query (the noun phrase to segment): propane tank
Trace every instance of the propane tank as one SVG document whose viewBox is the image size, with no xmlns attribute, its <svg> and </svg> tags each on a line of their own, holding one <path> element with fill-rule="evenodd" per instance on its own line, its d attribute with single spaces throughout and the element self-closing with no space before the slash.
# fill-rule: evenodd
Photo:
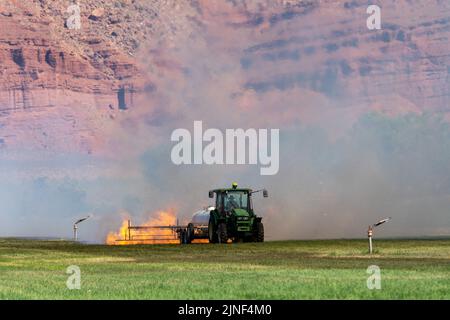
<svg viewBox="0 0 450 320">
<path fill-rule="evenodd" d="M 205 225 L 207 226 L 209 222 L 210 215 L 210 211 L 216 209 L 213 207 L 208 207 L 204 209 L 196 212 L 197 213 L 194 213 L 192 217 L 191 222 L 193 226 Z"/>
</svg>

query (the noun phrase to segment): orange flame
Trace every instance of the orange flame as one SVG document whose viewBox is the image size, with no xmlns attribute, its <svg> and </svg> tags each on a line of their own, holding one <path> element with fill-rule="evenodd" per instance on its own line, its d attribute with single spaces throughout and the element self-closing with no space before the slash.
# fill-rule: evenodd
<svg viewBox="0 0 450 320">
<path fill-rule="evenodd" d="M 129 228 L 129 220 L 125 219 L 122 223 L 119 232 L 110 232 L 106 238 L 106 244 L 111 245 L 123 245 L 146 244 L 179 244 L 179 240 L 176 231 L 170 228 L 162 229 L 157 228 L 153 229 L 137 229 Z M 147 222 L 141 225 L 145 227 L 154 226 L 174 226 L 176 223 L 176 218 L 175 213 L 171 210 L 167 211 L 158 211 L 155 217 L 150 218 Z"/>
</svg>

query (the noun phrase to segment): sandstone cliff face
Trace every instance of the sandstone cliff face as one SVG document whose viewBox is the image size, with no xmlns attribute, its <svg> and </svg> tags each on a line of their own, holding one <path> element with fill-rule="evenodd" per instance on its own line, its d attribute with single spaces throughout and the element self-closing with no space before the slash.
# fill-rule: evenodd
<svg viewBox="0 0 450 320">
<path fill-rule="evenodd" d="M 64 26 L 69 1 L 34 0 L 26 3 L 2 0 L 0 6 L 0 147 L 4 150 L 35 148 L 71 151 L 94 152 L 101 150 L 106 138 L 123 117 L 132 117 L 142 94 L 146 94 L 145 109 L 164 108 L 163 99 L 152 101 L 149 97 L 171 92 L 170 81 L 189 83 L 193 68 L 210 68 L 203 60 L 212 60 L 223 77 L 233 78 L 233 88 L 223 88 L 233 104 L 248 111 L 264 101 L 274 118 L 282 117 L 280 121 L 317 121 L 323 117 L 355 117 L 364 112 L 376 110 L 392 114 L 427 111 L 447 115 L 449 102 L 450 48 L 450 2 L 441 0 L 421 1 L 379 1 L 382 11 L 382 30 L 371 31 L 366 28 L 366 10 L 368 2 L 364 0 L 228 1 L 157 1 L 129 0 L 80 2 L 82 30 L 69 30 Z M 178 52 L 190 52 L 195 55 L 196 50 L 212 53 L 204 59 L 200 56 L 195 65 Z M 324 109 L 307 103 L 304 97 L 318 97 L 329 105 Z M 101 14 L 91 18 L 91 13 L 99 7 Z M 235 69 L 234 74 L 225 74 L 228 69 Z"/>
<path fill-rule="evenodd" d="M 429 111 L 434 112 L 448 111 L 450 88 L 448 84 L 449 79 L 450 51 L 450 3 L 445 1 L 374 1 L 382 7 L 382 30 L 367 30 L 366 23 L 368 2 L 360 0 L 346 1 L 333 1 L 305 1 L 277 12 L 253 11 L 246 11 L 247 19 L 231 24 L 230 28 L 253 33 L 248 37 L 254 41 L 244 48 L 241 57 L 241 66 L 251 75 L 243 87 L 262 93 L 277 90 L 288 92 L 293 88 L 305 88 L 324 95 L 333 100 L 342 99 L 342 106 L 358 108 L 365 105 L 372 109 L 394 113 L 410 111 L 415 112 Z M 261 69 L 267 70 L 263 76 L 256 71 Z"/>
<path fill-rule="evenodd" d="M 64 27 L 64 15 L 51 16 L 36 3 L 26 4 L 19 2 L 7 1 L 0 8 L 0 88 L 0 139 L 2 146 L 66 150 L 90 152 L 94 144 L 101 141 L 101 136 L 95 133 L 107 124 L 106 119 L 112 119 L 119 109 L 131 108 L 133 104 L 133 95 L 144 87 L 142 79 L 132 55 L 88 28 L 77 30 L 69 30 Z M 88 18 L 83 17 L 83 24 L 89 24 Z M 61 34 L 63 28 L 67 34 L 65 38 Z M 77 37 L 75 41 L 69 37 Z"/>
</svg>

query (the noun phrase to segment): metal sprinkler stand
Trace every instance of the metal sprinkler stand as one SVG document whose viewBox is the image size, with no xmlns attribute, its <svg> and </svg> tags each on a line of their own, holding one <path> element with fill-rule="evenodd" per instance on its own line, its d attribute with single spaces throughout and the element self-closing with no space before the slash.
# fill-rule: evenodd
<svg viewBox="0 0 450 320">
<path fill-rule="evenodd" d="M 373 225 L 368 227 L 368 231 L 369 249 L 369 254 L 372 254 L 373 252 L 373 243 L 372 245 L 373 230 L 374 228 L 379 226 L 391 220 L 391 217 L 389 217 L 384 219 L 383 219 L 379 221 Z"/>
<path fill-rule="evenodd" d="M 86 217 L 78 220 L 73 224 L 74 241 L 77 241 L 78 239 L 78 234 L 77 232 L 78 228 L 78 224 L 88 219 L 89 218 L 91 217 L 89 216 Z"/>
<path fill-rule="evenodd" d="M 369 226 L 368 228 L 368 232 L 369 248 L 369 252 L 371 255 L 373 251 L 372 240 L 373 230 L 372 226 Z"/>
<path fill-rule="evenodd" d="M 74 237 L 74 241 L 77 241 L 78 239 L 77 231 L 78 227 L 77 224 L 74 224 L 73 227 Z"/>
</svg>

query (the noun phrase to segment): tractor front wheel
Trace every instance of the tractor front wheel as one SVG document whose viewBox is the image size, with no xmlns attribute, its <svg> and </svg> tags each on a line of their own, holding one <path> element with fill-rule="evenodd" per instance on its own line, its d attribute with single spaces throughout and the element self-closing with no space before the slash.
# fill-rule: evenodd
<svg viewBox="0 0 450 320">
<path fill-rule="evenodd" d="M 258 222 L 257 224 L 257 228 L 256 241 L 259 242 L 264 242 L 264 227 L 262 222 Z"/>
<path fill-rule="evenodd" d="M 225 223 L 221 223 L 219 224 L 218 233 L 220 243 L 224 243 L 226 244 L 228 240 L 227 229 L 227 228 Z"/>
</svg>

